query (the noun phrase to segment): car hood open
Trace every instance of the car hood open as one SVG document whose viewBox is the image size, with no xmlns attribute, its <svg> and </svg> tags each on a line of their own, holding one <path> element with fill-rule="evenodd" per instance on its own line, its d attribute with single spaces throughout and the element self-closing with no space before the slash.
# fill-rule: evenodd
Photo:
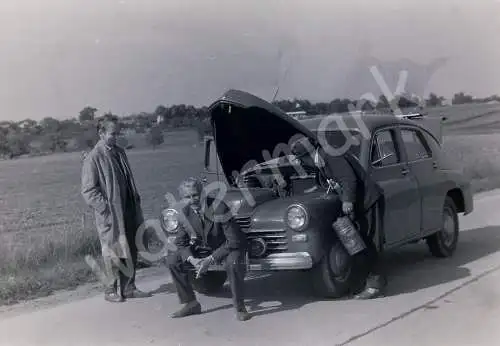
<svg viewBox="0 0 500 346">
<path fill-rule="evenodd" d="M 313 143 L 317 143 L 317 139 L 313 133 L 298 121 L 290 117 L 283 111 L 270 103 L 244 91 L 236 90 L 230 90 L 209 106 L 209 112 L 216 148 L 226 179 L 231 185 L 235 185 L 235 180 L 239 174 L 257 164 L 290 154 L 290 144 L 298 138 L 305 136 L 311 139 Z"/>
</svg>

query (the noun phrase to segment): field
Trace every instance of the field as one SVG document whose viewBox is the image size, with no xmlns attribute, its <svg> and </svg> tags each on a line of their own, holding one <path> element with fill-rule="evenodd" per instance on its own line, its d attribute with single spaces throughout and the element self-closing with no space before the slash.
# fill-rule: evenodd
<svg viewBox="0 0 500 346">
<path fill-rule="evenodd" d="M 74 286 L 95 279 L 83 258 L 88 253 L 98 254 L 99 250 L 91 213 L 84 204 L 79 191 L 80 183 L 80 157 L 78 152 L 44 157 L 28 158 L 0 162 L 0 304 L 8 304 L 18 300 L 49 294 L 55 290 Z M 446 115 L 449 123 L 446 127 L 444 145 L 448 157 L 472 179 L 475 191 L 500 187 L 500 164 L 499 141 L 497 132 L 500 128 L 500 107 L 489 105 L 474 105 L 470 106 L 448 107 L 433 110 L 431 115 Z M 203 150 L 194 131 L 166 134 L 165 143 L 155 150 L 144 148 L 129 151 L 129 156 L 142 197 L 145 218 L 156 218 L 164 205 L 164 194 L 172 191 L 175 195 L 178 182 L 190 175 L 198 175 L 202 173 Z"/>
<path fill-rule="evenodd" d="M 0 303 L 8 303 L 20 299 L 49 293 L 56 289 L 76 285 L 93 277 L 87 264 L 82 261 L 84 255 L 91 253 L 98 254 L 97 239 L 91 212 L 85 205 L 80 194 L 80 157 L 78 153 L 67 154 L 0 162 Z M 176 193 L 176 188 L 181 180 L 190 175 L 199 175 L 202 171 L 203 150 L 197 141 L 197 133 L 189 131 L 166 136 L 164 145 L 156 149 L 138 149 L 129 152 L 129 157 L 143 201 L 145 218 L 156 218 L 164 205 L 164 194 L 168 192 Z"/>
</svg>

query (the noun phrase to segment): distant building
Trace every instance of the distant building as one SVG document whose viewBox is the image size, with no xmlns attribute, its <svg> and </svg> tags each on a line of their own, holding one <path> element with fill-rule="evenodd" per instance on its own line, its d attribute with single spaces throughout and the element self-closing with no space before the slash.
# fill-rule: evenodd
<svg viewBox="0 0 500 346">
<path fill-rule="evenodd" d="M 300 119 L 306 116 L 308 114 L 304 111 L 295 111 L 291 112 L 286 112 L 287 115 L 291 116 L 291 117 L 296 119 Z"/>
<path fill-rule="evenodd" d="M 31 120 L 24 120 L 20 122 L 19 121 L 18 126 L 23 129 L 27 127 L 31 127 L 35 125 L 35 122 Z"/>
</svg>

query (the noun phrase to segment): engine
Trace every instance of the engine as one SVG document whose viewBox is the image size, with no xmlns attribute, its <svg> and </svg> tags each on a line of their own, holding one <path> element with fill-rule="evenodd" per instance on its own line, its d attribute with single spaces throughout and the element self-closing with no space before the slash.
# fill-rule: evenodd
<svg viewBox="0 0 500 346">
<path fill-rule="evenodd" d="M 271 171 L 262 171 L 257 172 L 253 171 L 248 172 L 240 177 L 238 181 L 238 188 L 261 188 L 270 189 L 274 192 L 275 196 L 283 198 L 295 195 L 306 194 L 315 191 L 322 186 L 316 173 L 311 169 L 303 169 L 301 173 L 292 166 L 281 166 Z"/>
</svg>

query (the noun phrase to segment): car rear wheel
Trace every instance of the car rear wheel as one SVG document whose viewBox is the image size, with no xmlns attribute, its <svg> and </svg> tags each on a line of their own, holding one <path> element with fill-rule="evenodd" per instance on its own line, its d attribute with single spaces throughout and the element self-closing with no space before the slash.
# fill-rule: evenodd
<svg viewBox="0 0 500 346">
<path fill-rule="evenodd" d="M 450 197 L 446 197 L 443 209 L 443 226 L 441 230 L 427 238 L 427 244 L 433 256 L 443 258 L 452 256 L 456 249 L 459 236 L 459 222 L 457 210 L 454 202 Z"/>
<path fill-rule="evenodd" d="M 353 257 L 348 254 L 341 242 L 337 242 L 330 247 L 330 251 L 324 255 L 322 260 L 316 266 L 313 270 L 313 282 L 315 293 L 320 296 L 326 298 L 340 298 L 359 288 L 360 282 L 360 266 L 358 265 L 357 256 Z"/>
<path fill-rule="evenodd" d="M 212 294 L 220 291 L 222 288 L 227 278 L 227 273 L 224 271 L 211 271 L 207 272 L 199 278 L 195 278 L 195 272 L 193 271 L 190 278 L 193 286 L 194 290 L 202 294 Z"/>
</svg>

